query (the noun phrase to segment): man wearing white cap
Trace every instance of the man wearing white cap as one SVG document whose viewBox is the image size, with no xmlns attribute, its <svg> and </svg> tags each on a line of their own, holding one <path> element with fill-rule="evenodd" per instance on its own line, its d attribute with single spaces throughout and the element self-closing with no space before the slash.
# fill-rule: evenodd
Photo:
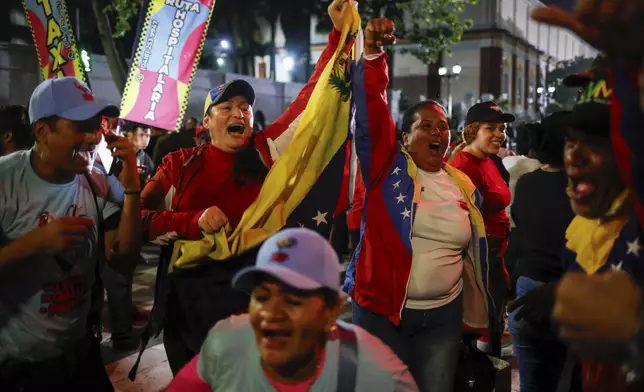
<svg viewBox="0 0 644 392">
<path fill-rule="evenodd" d="M 419 391 L 407 368 L 386 345 L 363 329 L 337 320 L 343 304 L 339 294 L 340 284 L 340 264 L 334 248 L 318 233 L 305 228 L 295 228 L 279 232 L 264 242 L 258 253 L 256 265 L 239 271 L 233 280 L 233 287 L 251 292 L 249 314 L 229 318 L 218 323 L 212 330 L 202 348 L 201 354 L 184 368 L 166 391 L 175 392 L 189 390 L 194 392 L 207 391 L 333 391 L 406 392 Z"/>
<path fill-rule="evenodd" d="M 99 282 L 100 261 L 104 259 L 114 270 L 125 271 L 134 267 L 126 260 L 136 260 L 129 255 L 138 254 L 141 234 L 140 207 L 140 184 L 133 147 L 126 138 L 119 138 L 107 147 L 124 162 L 120 178 L 125 194 L 122 208 L 110 199 L 108 181 L 93 165 L 96 146 L 99 142 L 102 116 L 118 117 L 118 108 L 99 104 L 85 84 L 72 76 L 43 81 L 35 90 L 30 100 L 29 115 L 36 142 L 32 149 L 0 158 L 0 391 L 113 391 L 100 356 L 100 319 L 91 309 L 99 309 L 103 294 Z"/>
</svg>

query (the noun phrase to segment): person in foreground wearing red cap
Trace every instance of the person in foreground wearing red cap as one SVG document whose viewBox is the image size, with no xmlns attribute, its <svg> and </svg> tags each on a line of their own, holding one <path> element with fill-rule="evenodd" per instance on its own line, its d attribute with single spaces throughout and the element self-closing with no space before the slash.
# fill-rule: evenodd
<svg viewBox="0 0 644 392">
<path fill-rule="evenodd" d="M 343 21 L 343 8 L 349 4 L 343 0 L 335 0 L 327 9 L 335 27 L 329 36 L 329 42 L 318 61 L 315 72 L 295 101 L 277 121 L 261 132 L 253 132 L 255 93 L 251 85 L 244 80 L 235 80 L 210 91 L 205 101 L 203 126 L 208 129 L 212 142 L 197 148 L 180 150 L 165 157 L 155 176 L 146 186 L 142 194 L 147 238 L 160 244 L 169 244 L 176 239 L 199 240 L 203 232 L 211 234 L 227 226 L 232 229 L 237 226 L 247 208 L 255 201 L 267 174 L 273 163 L 287 147 L 294 133 L 302 113 L 322 72 L 339 43 L 340 31 Z M 172 326 L 172 315 L 165 319 L 164 343 L 171 368 L 175 373 L 195 355 L 199 347 L 187 347 L 186 338 Z M 224 317 L 243 311 L 247 308 L 248 296 L 244 293 L 231 289 L 225 277 L 231 277 L 235 269 L 220 263 L 222 267 L 222 295 L 211 301 Z M 159 274 L 167 274 L 167 268 L 161 267 Z M 167 305 L 168 314 L 177 306 Z"/>
<path fill-rule="evenodd" d="M 339 391 L 414 392 L 418 389 L 408 369 L 384 343 L 361 328 L 337 320 L 344 306 L 340 294 L 340 264 L 336 252 L 327 240 L 314 231 L 302 227 L 280 231 L 265 241 L 259 251 L 255 266 L 239 271 L 233 280 L 233 286 L 251 294 L 249 313 L 221 321 L 211 330 L 199 354 L 177 376 L 166 390 L 170 392 L 193 391 L 252 391 L 331 392 Z"/>
<path fill-rule="evenodd" d="M 103 261 L 116 270 L 126 274 L 135 268 L 130 262 L 139 251 L 141 234 L 140 185 L 133 146 L 125 137 L 117 137 L 108 147 L 123 163 L 120 179 L 124 189 L 124 200 L 121 206 L 110 198 L 109 186 L 104 175 L 92 166 L 96 147 L 100 140 L 102 116 L 118 117 L 118 107 L 99 104 L 85 84 L 72 76 L 45 80 L 34 91 L 30 100 L 29 115 L 36 142 L 32 150 L 16 152 L 0 159 L 0 390 L 4 392 L 81 391 L 112 392 L 113 388 L 104 368 L 100 348 L 100 315 L 104 293 L 99 279 Z"/>
</svg>

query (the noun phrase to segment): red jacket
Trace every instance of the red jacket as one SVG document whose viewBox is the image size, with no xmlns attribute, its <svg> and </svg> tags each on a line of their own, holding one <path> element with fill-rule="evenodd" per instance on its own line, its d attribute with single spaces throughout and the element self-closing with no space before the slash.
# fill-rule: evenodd
<svg viewBox="0 0 644 392">
<path fill-rule="evenodd" d="M 347 213 L 347 223 L 348 229 L 353 231 L 360 229 L 361 221 L 363 213 L 364 200 L 365 196 L 365 188 L 364 181 L 362 177 L 362 172 L 358 163 L 358 168 L 356 172 L 355 184 L 353 197 L 352 208 Z"/>
<path fill-rule="evenodd" d="M 146 232 L 148 240 L 164 244 L 179 238 L 198 240 L 202 234 L 197 222 L 204 211 L 213 206 L 218 206 L 227 217 L 234 228 L 238 224 L 244 212 L 258 196 L 261 184 L 253 184 L 240 187 L 233 182 L 232 175 L 234 155 L 223 152 L 211 145 L 180 150 L 165 156 L 155 175 L 142 192 L 142 206 Z M 281 117 L 263 131 L 257 132 L 255 139 L 255 147 L 269 169 L 272 163 L 268 140 L 276 141 L 280 136 L 289 137 L 285 132 L 304 110 L 323 70 L 335 51 L 341 34 L 335 30 L 329 34 L 328 44 L 319 59 L 313 74 L 294 102 L 286 110 Z"/>
</svg>

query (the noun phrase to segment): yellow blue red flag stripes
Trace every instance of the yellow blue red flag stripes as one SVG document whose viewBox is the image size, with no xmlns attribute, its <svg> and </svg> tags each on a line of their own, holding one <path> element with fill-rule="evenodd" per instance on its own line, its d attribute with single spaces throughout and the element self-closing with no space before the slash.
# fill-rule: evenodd
<svg viewBox="0 0 644 392">
<path fill-rule="evenodd" d="M 644 72 L 644 67 L 640 60 L 628 61 L 622 59 L 614 62 L 612 73 L 614 93 L 612 98 L 611 113 L 611 135 L 616 158 L 622 175 L 627 184 L 633 192 L 638 216 L 641 223 L 644 224 L 644 113 L 640 99 L 640 90 L 637 82 L 638 72 Z"/>
<path fill-rule="evenodd" d="M 176 266 L 184 266 L 206 255 L 215 260 L 222 260 L 255 247 L 272 234 L 289 224 L 321 229 L 325 225 L 329 225 L 338 199 L 339 188 L 342 184 L 350 120 L 352 112 L 350 71 L 352 60 L 350 55 L 360 24 L 360 18 L 356 10 L 350 6 L 349 14 L 345 19 L 339 46 L 319 78 L 289 146 L 271 168 L 257 199 L 246 211 L 235 231 L 228 238 L 223 230 L 214 235 L 206 235 L 202 241 L 193 241 L 178 244 Z M 338 190 L 327 192 L 323 186 L 337 183 Z M 332 205 L 315 207 L 324 197 Z"/>
<path fill-rule="evenodd" d="M 41 74 L 44 80 L 52 78 L 67 76 L 73 76 L 86 83 L 87 79 L 76 44 L 64 0 L 23 0 L 23 5 L 37 52 Z"/>
</svg>

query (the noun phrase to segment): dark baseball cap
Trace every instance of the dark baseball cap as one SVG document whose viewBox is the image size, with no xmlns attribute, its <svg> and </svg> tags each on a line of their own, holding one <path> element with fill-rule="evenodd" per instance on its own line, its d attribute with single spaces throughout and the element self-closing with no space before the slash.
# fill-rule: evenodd
<svg viewBox="0 0 644 392">
<path fill-rule="evenodd" d="M 237 79 L 217 87 L 209 91 L 204 104 L 204 115 L 208 115 L 208 110 L 214 105 L 228 100 L 236 96 L 240 96 L 245 98 L 251 106 L 255 104 L 255 93 L 253 88 L 246 80 Z"/>
<path fill-rule="evenodd" d="M 577 85 L 567 85 L 573 87 L 580 87 L 580 92 L 576 103 L 569 118 L 570 120 L 570 127 L 578 131 L 593 135 L 610 137 L 611 101 L 613 93 L 613 88 L 608 77 L 610 66 L 608 62 L 604 56 L 598 56 L 593 63 L 587 72 L 583 73 L 583 78 L 577 74 L 577 78 L 568 79 L 569 83 L 577 82 L 582 83 Z"/>
<path fill-rule="evenodd" d="M 491 101 L 474 104 L 468 111 L 466 116 L 465 125 L 468 125 L 476 122 L 491 123 L 510 123 L 515 121 L 516 119 L 514 115 L 509 113 L 504 113 L 499 105 Z"/>
</svg>

